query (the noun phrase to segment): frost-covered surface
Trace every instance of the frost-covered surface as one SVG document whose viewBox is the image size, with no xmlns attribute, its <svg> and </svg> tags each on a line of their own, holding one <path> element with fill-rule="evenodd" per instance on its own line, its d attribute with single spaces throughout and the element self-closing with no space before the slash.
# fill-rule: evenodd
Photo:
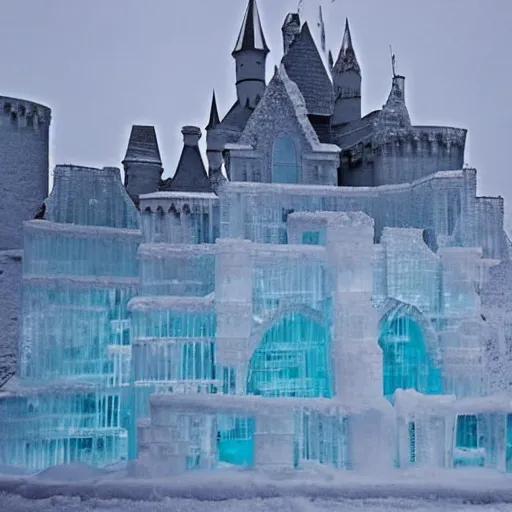
<svg viewBox="0 0 512 512">
<path fill-rule="evenodd" d="M 15 373 L 18 349 L 17 345 L 19 334 L 19 317 L 21 278 L 21 267 L 22 251 L 18 250 L 13 250 L 9 251 L 0 251 L 0 388 Z"/>
<path fill-rule="evenodd" d="M 435 500 L 431 501 L 410 499 L 395 499 L 391 498 L 355 500 L 344 499 L 338 500 L 298 498 L 280 498 L 239 500 L 235 499 L 220 502 L 199 501 L 187 499 L 165 499 L 158 503 L 150 502 L 132 502 L 118 499 L 108 501 L 92 498 L 84 501 L 79 498 L 54 497 L 37 501 L 30 500 L 16 496 L 0 494 L 0 504 L 7 510 L 19 512 L 85 512 L 90 511 L 101 512 L 238 512 L 243 509 L 254 512 L 394 512 L 398 510 L 402 511 L 429 512 L 437 511 L 464 512 L 508 512 L 510 505 L 506 504 L 472 505 L 459 500 L 441 501 Z"/>
<path fill-rule="evenodd" d="M 176 511 L 240 510 L 244 505 L 252 512 L 263 510 L 281 511 L 354 510 L 377 511 L 400 510 L 510 510 L 512 502 L 512 477 L 480 470 L 466 470 L 429 472 L 424 470 L 406 472 L 396 470 L 381 474 L 340 473 L 314 466 L 300 472 L 274 472 L 260 473 L 247 471 L 223 470 L 215 472 L 197 472 L 170 479 L 148 480 L 127 477 L 124 471 L 109 472 L 96 470 L 78 464 L 53 468 L 34 477 L 26 478 L 13 475 L 0 476 L 0 503 L 4 510 L 71 510 Z"/>
</svg>

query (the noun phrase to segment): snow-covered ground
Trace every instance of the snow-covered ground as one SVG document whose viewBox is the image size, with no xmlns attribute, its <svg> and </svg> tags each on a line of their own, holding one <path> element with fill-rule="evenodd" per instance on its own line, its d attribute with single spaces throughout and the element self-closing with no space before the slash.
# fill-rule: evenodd
<svg viewBox="0 0 512 512">
<path fill-rule="evenodd" d="M 325 467 L 314 466 L 302 471 L 285 471 L 268 473 L 234 470 L 194 473 L 163 479 L 149 479 L 129 477 L 124 470 L 112 472 L 99 471 L 80 465 L 53 468 L 35 476 L 0 475 L 0 511 L 18 512 L 79 511 L 139 512 L 180 511 L 186 512 L 235 511 L 244 510 L 248 512 L 271 511 L 281 512 L 350 511 L 472 511 L 477 512 L 512 511 L 512 475 L 503 475 L 485 470 L 409 471 L 391 471 L 386 474 L 357 474 L 353 472 L 338 472 Z"/>
<path fill-rule="evenodd" d="M 122 500 L 103 501 L 95 498 L 85 501 L 75 498 L 55 497 L 38 501 L 27 500 L 16 496 L 0 495 L 0 509 L 11 512 L 158 512 L 319 512 L 404 512 L 408 511 L 425 512 L 510 512 L 512 508 L 511 504 L 502 504 L 475 505 L 454 501 L 432 501 L 408 499 L 328 500 L 319 499 L 287 498 L 256 499 L 244 500 L 231 500 L 220 502 L 209 502 L 183 499 L 166 499 L 158 503 L 152 502 L 141 503 Z"/>
</svg>

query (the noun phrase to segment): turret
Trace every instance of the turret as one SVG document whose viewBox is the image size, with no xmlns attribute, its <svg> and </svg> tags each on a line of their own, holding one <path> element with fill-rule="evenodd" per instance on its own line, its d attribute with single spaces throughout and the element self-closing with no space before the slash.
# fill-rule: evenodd
<svg viewBox="0 0 512 512">
<path fill-rule="evenodd" d="M 158 190 L 163 169 L 155 129 L 153 126 L 146 126 L 134 125 L 132 128 L 126 154 L 122 164 L 124 168 L 125 176 L 125 187 L 128 193 L 136 205 L 138 205 L 140 195 L 155 192 Z"/>
<path fill-rule="evenodd" d="M 342 44 L 338 58 L 334 66 L 332 71 L 335 90 L 335 104 L 332 126 L 337 126 L 361 119 L 361 86 L 362 80 L 360 67 L 356 57 L 352 42 L 349 24 L 347 18 L 345 26 L 345 30 Z"/>
<path fill-rule="evenodd" d="M 199 127 L 193 126 L 184 126 L 181 131 L 183 138 L 183 148 L 177 168 L 173 177 L 165 182 L 161 190 L 177 192 L 212 192 L 211 184 L 206 172 L 199 148 L 199 141 L 202 135 Z"/>
<path fill-rule="evenodd" d="M 207 143 L 208 175 L 213 183 L 217 181 L 222 174 L 222 165 L 223 161 L 222 152 L 224 148 L 224 141 L 222 136 L 215 129 L 220 122 L 216 100 L 215 92 L 213 92 L 209 121 L 206 127 L 207 136 L 206 137 Z"/>
<path fill-rule="evenodd" d="M 240 105 L 255 108 L 257 104 L 263 95 L 265 88 L 265 68 L 266 58 L 269 51 L 263 32 L 256 2 L 256 0 L 249 0 L 247 8 L 239 35 L 234 49 L 232 55 L 236 62 L 236 79 L 237 95 Z"/>
<path fill-rule="evenodd" d="M 286 17 L 282 27 L 283 45 L 283 54 L 285 55 L 292 44 L 300 33 L 301 25 L 300 21 L 300 17 L 298 13 L 289 13 Z"/>
</svg>

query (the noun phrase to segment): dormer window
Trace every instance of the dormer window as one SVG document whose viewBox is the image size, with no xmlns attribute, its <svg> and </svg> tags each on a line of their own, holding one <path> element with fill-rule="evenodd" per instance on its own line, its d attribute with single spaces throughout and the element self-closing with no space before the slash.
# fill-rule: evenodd
<svg viewBox="0 0 512 512">
<path fill-rule="evenodd" d="M 299 168 L 296 144 L 292 137 L 284 135 L 276 139 L 273 149 L 272 168 L 272 183 L 282 183 L 295 184 L 299 183 Z"/>
</svg>

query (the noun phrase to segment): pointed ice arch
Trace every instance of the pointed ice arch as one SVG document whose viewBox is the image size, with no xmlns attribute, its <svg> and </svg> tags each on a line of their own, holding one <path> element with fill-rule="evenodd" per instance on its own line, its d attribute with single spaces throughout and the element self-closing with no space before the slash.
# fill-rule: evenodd
<svg viewBox="0 0 512 512">
<path fill-rule="evenodd" d="M 383 352 L 383 395 L 390 398 L 397 389 L 412 389 L 425 394 L 438 394 L 442 393 L 443 386 L 440 368 L 440 355 L 437 335 L 428 321 L 417 308 L 409 304 L 391 299 L 384 307 L 385 312 L 378 325 L 378 343 Z"/>
<path fill-rule="evenodd" d="M 279 310 L 271 319 L 264 323 L 252 337 L 257 346 L 249 363 L 247 378 L 247 393 L 269 397 L 331 397 L 331 379 L 328 354 L 329 346 L 329 334 L 321 313 L 306 307 Z"/>
</svg>

